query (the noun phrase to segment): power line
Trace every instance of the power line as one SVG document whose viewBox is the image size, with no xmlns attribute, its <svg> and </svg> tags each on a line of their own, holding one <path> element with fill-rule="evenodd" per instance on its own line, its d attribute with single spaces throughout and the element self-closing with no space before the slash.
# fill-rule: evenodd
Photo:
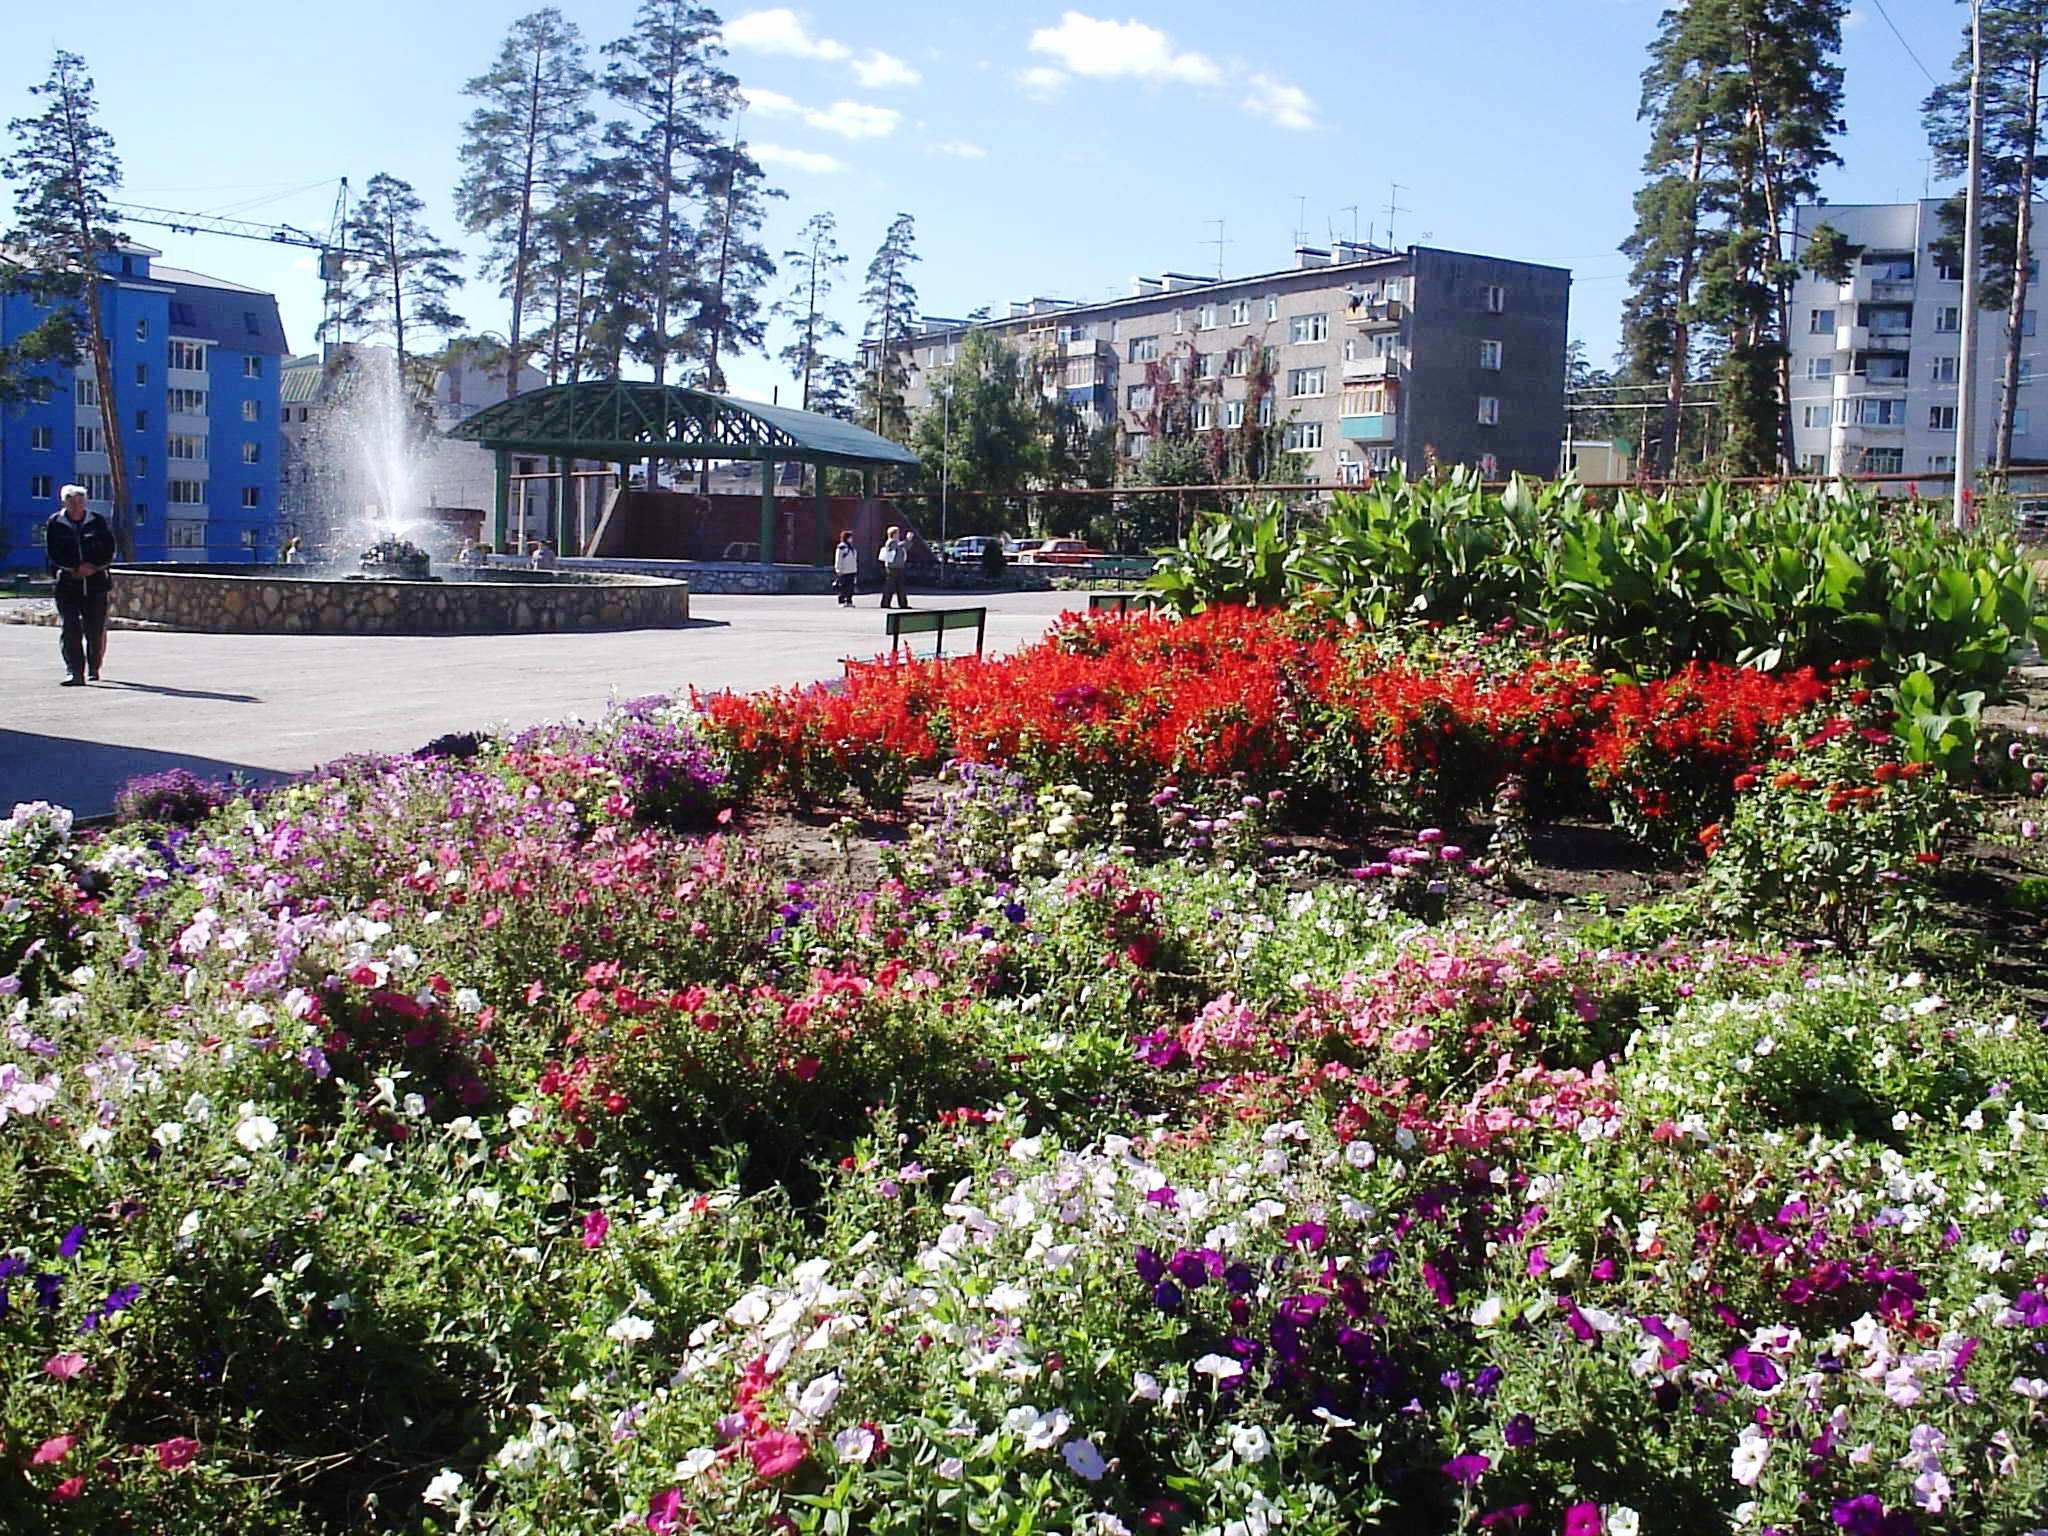
<svg viewBox="0 0 2048 1536">
<path fill-rule="evenodd" d="M 1931 84 L 1939 88 L 1941 83 L 1920 59 L 1885 9 L 1883 0 L 1871 0 L 1877 11 L 1901 46 Z"/>
</svg>

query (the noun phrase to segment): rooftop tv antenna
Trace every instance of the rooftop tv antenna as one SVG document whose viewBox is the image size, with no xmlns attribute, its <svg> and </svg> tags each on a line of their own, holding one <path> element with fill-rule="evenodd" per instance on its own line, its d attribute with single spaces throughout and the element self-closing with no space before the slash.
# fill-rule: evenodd
<svg viewBox="0 0 2048 1536">
<path fill-rule="evenodd" d="M 1395 223 L 1397 214 L 1413 210 L 1398 203 L 1398 196 L 1410 188 L 1396 182 L 1390 182 L 1390 192 L 1389 201 L 1385 208 L 1389 224 L 1388 245 L 1390 249 L 1398 249 L 1395 237 Z"/>
<path fill-rule="evenodd" d="M 1354 246 L 1358 244 L 1358 230 L 1359 206 L 1354 204 L 1337 209 L 1338 212 L 1348 212 L 1351 217 L 1351 242 Z"/>
<path fill-rule="evenodd" d="M 1220 217 L 1208 222 L 1214 225 L 1217 232 L 1215 236 L 1202 242 L 1216 247 L 1216 274 L 1219 281 L 1224 277 L 1224 250 L 1227 245 L 1235 242 L 1225 237 L 1226 221 Z"/>
</svg>

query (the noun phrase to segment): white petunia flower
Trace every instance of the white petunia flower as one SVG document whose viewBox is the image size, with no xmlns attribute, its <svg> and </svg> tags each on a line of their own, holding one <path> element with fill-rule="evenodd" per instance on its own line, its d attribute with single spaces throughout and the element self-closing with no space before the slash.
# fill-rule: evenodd
<svg viewBox="0 0 2048 1536">
<path fill-rule="evenodd" d="M 1745 1426 L 1731 1457 L 1731 1475 L 1736 1482 L 1745 1487 L 1754 1487 L 1770 1454 L 1772 1444 L 1755 1425 Z"/>
<path fill-rule="evenodd" d="M 1090 1482 L 1097 1481 L 1106 1474 L 1107 1463 L 1091 1440 L 1077 1439 L 1066 1443 L 1061 1450 L 1068 1467 L 1079 1477 Z"/>
<path fill-rule="evenodd" d="M 1256 1425 L 1241 1425 L 1232 1428 L 1230 1438 L 1231 1450 L 1239 1461 L 1249 1464 L 1258 1464 L 1267 1458 L 1271 1448 L 1270 1442 L 1264 1430 Z"/>
<path fill-rule="evenodd" d="M 630 1346 L 644 1342 L 652 1337 L 654 1330 L 653 1322 L 628 1312 L 607 1328 L 607 1337 Z"/>
<path fill-rule="evenodd" d="M 840 1431 L 833 1437 L 832 1444 L 840 1460 L 855 1465 L 864 1465 L 873 1457 L 878 1441 L 873 1431 L 863 1426 L 853 1426 Z"/>
<path fill-rule="evenodd" d="M 422 1496 L 424 1502 L 439 1507 L 445 1507 L 457 1499 L 465 1485 L 465 1480 L 462 1475 L 452 1470 L 444 1468 L 429 1482 Z"/>
<path fill-rule="evenodd" d="M 1233 1358 L 1212 1353 L 1203 1356 L 1195 1362 L 1193 1369 L 1196 1373 L 1211 1376 L 1220 1384 L 1237 1379 L 1244 1374 L 1244 1367 L 1239 1361 Z"/>
<path fill-rule="evenodd" d="M 240 1108 L 240 1117 L 234 1133 L 234 1139 L 245 1151 L 253 1153 L 269 1149 L 278 1139 L 281 1130 L 274 1119 L 257 1113 L 254 1103 L 246 1102 Z"/>
</svg>

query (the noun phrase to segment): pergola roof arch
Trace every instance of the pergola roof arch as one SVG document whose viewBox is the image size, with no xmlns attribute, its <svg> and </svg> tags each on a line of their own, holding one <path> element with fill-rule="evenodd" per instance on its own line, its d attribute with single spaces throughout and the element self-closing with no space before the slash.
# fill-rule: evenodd
<svg viewBox="0 0 2048 1536">
<path fill-rule="evenodd" d="M 917 465 L 918 457 L 907 448 L 846 421 L 816 413 L 644 381 L 603 379 L 547 386 L 489 406 L 449 430 L 447 436 L 496 450 L 619 463 L 659 458 L 800 462 L 855 469 Z"/>
</svg>

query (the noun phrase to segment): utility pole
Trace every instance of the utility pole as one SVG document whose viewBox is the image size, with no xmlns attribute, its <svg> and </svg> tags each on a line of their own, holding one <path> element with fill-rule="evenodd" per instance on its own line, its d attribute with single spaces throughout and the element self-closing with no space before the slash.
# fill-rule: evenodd
<svg viewBox="0 0 2048 1536">
<path fill-rule="evenodd" d="M 1979 218 L 1982 136 L 1982 0 L 1971 0 L 1971 76 L 1968 115 L 1968 145 L 1964 227 L 1961 335 L 1952 522 L 1957 530 L 1967 529 L 1971 520 L 1975 460 L 1980 247 Z"/>
<path fill-rule="evenodd" d="M 948 511 L 950 456 L 950 404 L 954 386 L 954 381 L 950 371 L 942 397 L 941 523 L 940 558 L 944 561 L 948 538 Z"/>
</svg>

